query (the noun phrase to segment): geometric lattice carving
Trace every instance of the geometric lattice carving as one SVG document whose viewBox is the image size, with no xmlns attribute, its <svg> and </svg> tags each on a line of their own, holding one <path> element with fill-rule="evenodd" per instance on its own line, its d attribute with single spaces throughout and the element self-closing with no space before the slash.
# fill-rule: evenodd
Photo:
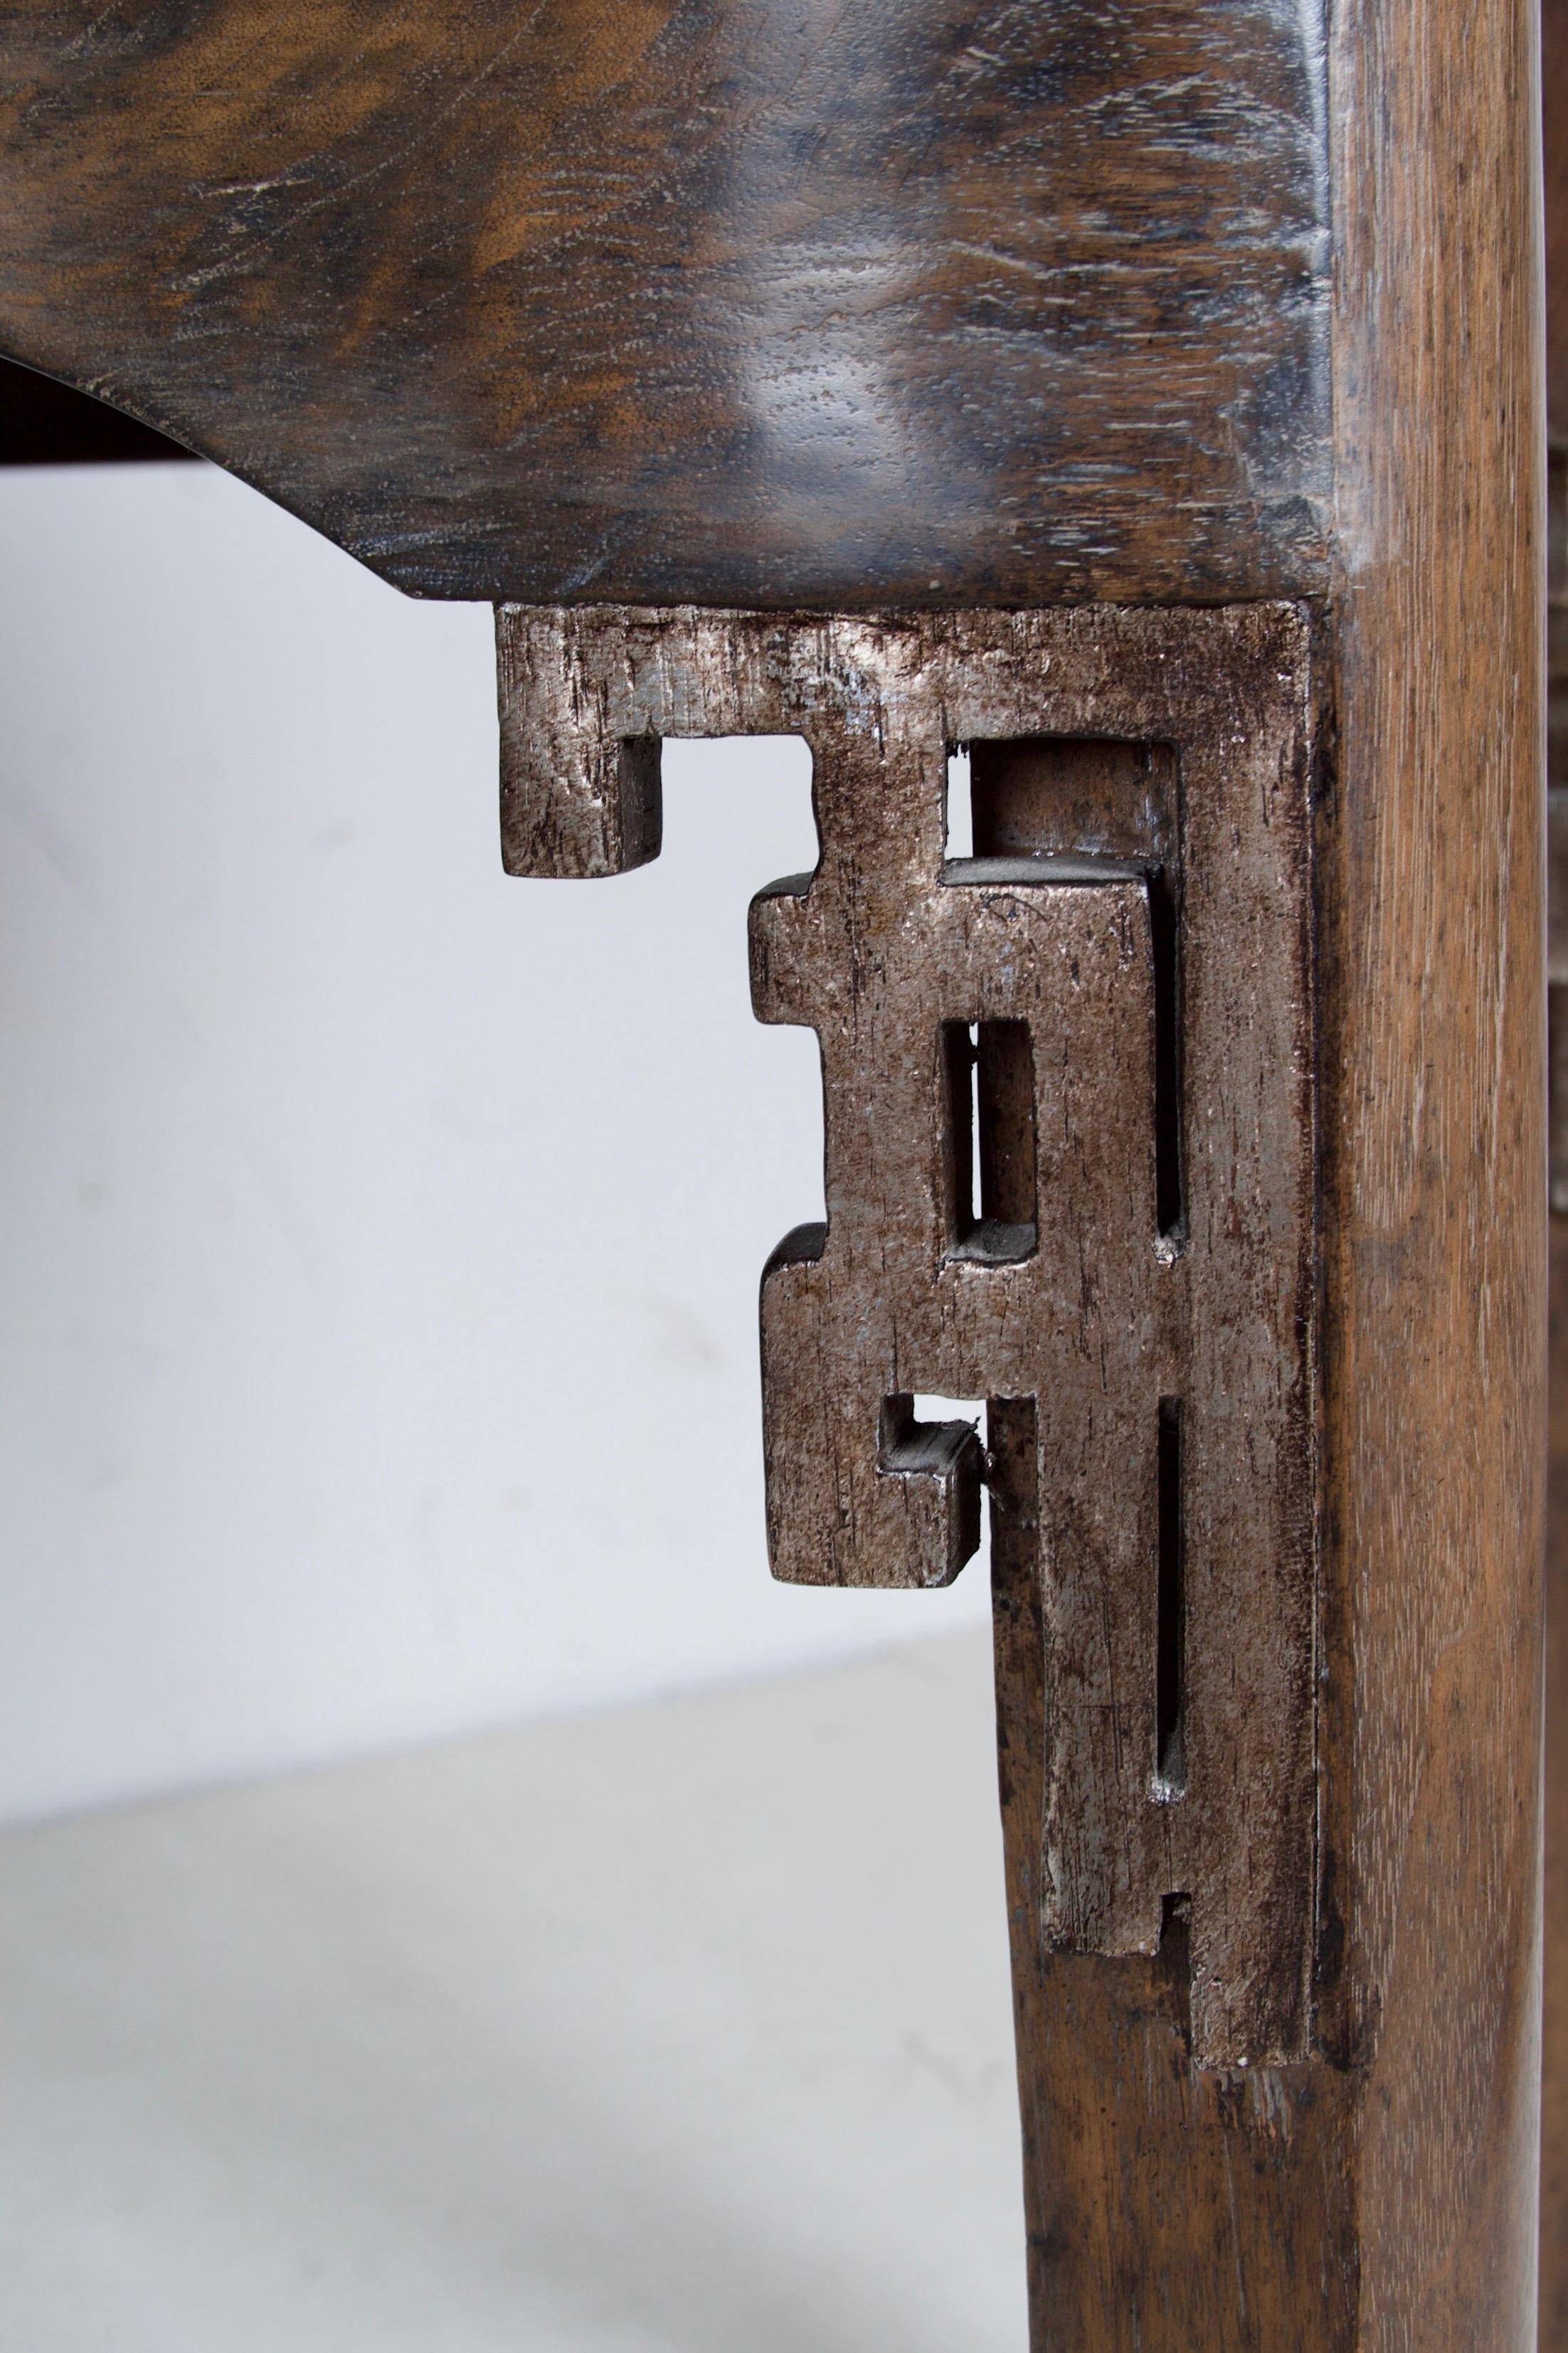
<svg viewBox="0 0 1568 2353">
<path fill-rule="evenodd" d="M 942 1585 L 975 1549 L 984 1459 L 969 1426 L 912 1419 L 920 1393 L 1030 1405 L 1047 1680 L 1041 1933 L 1051 1948 L 1111 1954 L 1154 1950 L 1173 1898 L 1191 1906 L 1193 2054 L 1206 2064 L 1286 2060 L 1304 2054 L 1314 1880 L 1313 1189 L 1309 626 L 1296 607 L 838 617 L 502 608 L 509 859 L 523 871 L 604 871 L 649 855 L 658 837 L 657 743 L 665 736 L 799 732 L 812 749 L 820 864 L 761 893 L 751 913 L 752 985 L 758 1018 L 816 1029 L 824 1054 L 827 1222 L 791 1234 L 765 1270 L 762 1311 L 769 1541 L 776 1575 L 818 1584 Z M 947 754 L 973 747 L 976 855 L 945 858 Z M 982 1124 L 979 1198 L 970 1172 L 974 1117 Z"/>
</svg>

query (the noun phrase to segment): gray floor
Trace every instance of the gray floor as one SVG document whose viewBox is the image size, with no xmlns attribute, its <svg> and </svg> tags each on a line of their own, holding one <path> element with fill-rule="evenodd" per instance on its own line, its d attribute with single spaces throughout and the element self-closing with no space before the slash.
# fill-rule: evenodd
<svg viewBox="0 0 1568 2353">
<path fill-rule="evenodd" d="M 967 1634 L 909 1647 L 876 1661 L 5 1833 L 0 1854 L 0 2346 L 16 2353 L 1020 2353 L 1026 2341 L 1017 2141 L 985 1641 Z"/>
</svg>

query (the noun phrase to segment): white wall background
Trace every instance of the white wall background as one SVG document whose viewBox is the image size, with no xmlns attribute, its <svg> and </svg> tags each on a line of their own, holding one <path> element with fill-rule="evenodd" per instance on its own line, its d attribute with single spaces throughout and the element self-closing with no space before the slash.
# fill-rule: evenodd
<svg viewBox="0 0 1568 2353">
<path fill-rule="evenodd" d="M 665 857 L 636 876 L 592 886 L 509 881 L 498 864 L 492 654 L 489 609 L 407 602 L 251 491 L 205 467 L 0 469 L 0 1815 L 27 1815 L 833 1657 L 984 1614 L 978 1564 L 946 1595 L 841 1595 L 774 1587 L 764 1564 L 754 1303 L 763 1257 L 790 1224 L 821 1212 L 821 1112 L 815 1040 L 752 1023 L 743 921 L 754 888 L 815 860 L 805 749 L 790 744 L 667 748 Z"/>
</svg>

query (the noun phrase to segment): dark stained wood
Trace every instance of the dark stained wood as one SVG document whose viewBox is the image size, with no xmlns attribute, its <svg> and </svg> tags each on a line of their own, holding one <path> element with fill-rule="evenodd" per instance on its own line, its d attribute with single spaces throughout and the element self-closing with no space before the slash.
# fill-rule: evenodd
<svg viewBox="0 0 1568 2353">
<path fill-rule="evenodd" d="M 1326 192 L 1321 7 L 1256 0 L 1176 9 L 1161 0 L 211 0 L 17 1 L 0 13 L 0 348 L 105 396 L 263 488 L 404 587 L 438 596 L 763 605 L 1027 602 L 1092 596 L 1219 600 L 1321 588 L 1329 500 Z"/>
<path fill-rule="evenodd" d="M 1380 2348 L 1527 2348 L 1535 2338 L 1539 1976 L 1540 1694 L 1545 1324 L 1542 649 L 1542 534 L 1538 16 L 1522 0 L 1350 0 L 1336 14 L 1331 118 L 1335 127 L 1338 759 L 1323 810 L 1325 1495 L 1330 1615 L 1325 1654 L 1327 1927 L 1341 1967 L 1322 2019 L 1327 2045 L 1364 2073 L 1354 2122 L 1361 2343 Z"/>
</svg>

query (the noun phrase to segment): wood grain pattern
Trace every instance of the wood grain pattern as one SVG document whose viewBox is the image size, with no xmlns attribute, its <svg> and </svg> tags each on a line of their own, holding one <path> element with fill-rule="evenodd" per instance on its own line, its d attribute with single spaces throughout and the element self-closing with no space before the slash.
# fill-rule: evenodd
<svg viewBox="0 0 1568 2353">
<path fill-rule="evenodd" d="M 1542 2035 L 1542 2119 L 1539 2343 L 1542 2353 L 1568 2353 L 1568 0 L 1544 0 L 1542 16 L 1547 314 L 1548 512 L 1548 809 L 1549 1153 L 1551 1208 L 1550 1430 L 1547 1528 Z"/>
<path fill-rule="evenodd" d="M 1546 301 L 1545 326 L 1548 435 L 1553 448 L 1568 448 L 1568 0 L 1541 0 L 1542 62 L 1542 98 Z"/>
<path fill-rule="evenodd" d="M 1546 1963 L 1543 1978 L 1540 2353 L 1562 2353 L 1568 2345 L 1568 1219 L 1559 1214 L 1552 1219 L 1550 1260 L 1550 1337 L 1551 1357 L 1546 1621 L 1544 1911 Z"/>
<path fill-rule="evenodd" d="M 1099 595 L 1215 600 L 1322 587 L 1330 496 L 1322 30 L 1317 2 L 1173 8 L 1157 0 L 148 0 L 106 12 L 95 0 L 13 0 L 0 19 L 0 347 L 105 396 L 264 488 L 405 589 L 450 596 L 756 604 L 1018 603 Z"/>
<path fill-rule="evenodd" d="M 1331 118 L 1335 126 L 1338 768 L 1325 812 L 1325 1448 L 1330 1614 L 1325 1703 L 1327 1914 L 1342 1960 L 1325 2021 L 1330 2047 L 1366 2073 L 1355 2123 L 1362 2344 L 1381 2353 L 1479 2347 L 1523 2353 L 1535 2337 L 1539 1972 L 1540 1577 L 1544 1449 L 1542 478 L 1538 18 L 1525 0 L 1350 0 L 1335 19 Z"/>
</svg>

